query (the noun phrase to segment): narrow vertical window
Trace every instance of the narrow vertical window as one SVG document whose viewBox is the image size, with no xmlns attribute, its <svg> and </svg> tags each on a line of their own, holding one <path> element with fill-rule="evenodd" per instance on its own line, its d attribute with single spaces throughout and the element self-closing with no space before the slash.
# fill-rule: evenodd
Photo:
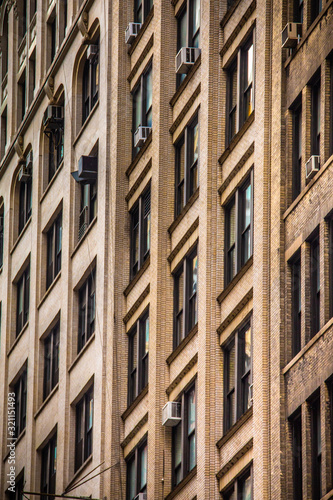
<svg viewBox="0 0 333 500">
<path fill-rule="evenodd" d="M 76 406 L 76 428 L 75 451 L 75 472 L 87 460 L 92 453 L 93 435 L 93 388 L 90 388 Z"/>
<path fill-rule="evenodd" d="M 133 104 L 132 130 L 133 134 L 133 149 L 132 153 L 134 158 L 145 141 L 147 139 L 149 131 L 152 127 L 152 63 L 148 67 L 141 76 L 132 94 Z M 140 136 L 140 129 L 143 132 Z M 139 128 L 143 126 L 144 130 Z"/>
<path fill-rule="evenodd" d="M 19 234 L 21 233 L 25 225 L 28 221 L 31 215 L 32 209 L 32 174 L 28 174 L 23 176 L 20 182 L 19 191 Z"/>
<path fill-rule="evenodd" d="M 183 48 L 187 47 L 190 48 L 200 48 L 200 25 L 201 21 L 200 0 L 186 0 L 180 14 L 177 19 L 178 28 L 177 31 L 177 53 Z M 185 79 L 188 68 L 181 74 L 177 74 L 177 88 L 181 82 Z"/>
<path fill-rule="evenodd" d="M 147 313 L 141 316 L 129 333 L 128 372 L 128 405 L 130 405 L 140 393 L 148 384 L 149 340 L 149 314 Z"/>
<path fill-rule="evenodd" d="M 149 256 L 150 252 L 151 217 L 151 195 L 150 186 L 140 197 L 137 203 L 136 203 L 131 211 L 131 278 L 133 278 L 137 273 Z"/>
<path fill-rule="evenodd" d="M 143 23 L 148 15 L 153 5 L 153 0 L 134 0 L 134 22 L 143 24 Z"/>
<path fill-rule="evenodd" d="M 138 498 L 139 493 L 146 494 L 147 490 L 147 478 L 148 456 L 148 451 L 147 438 L 145 438 L 134 450 L 126 460 L 127 472 L 126 500 L 133 500 Z M 143 498 L 147 498 L 144 495 Z"/>
<path fill-rule="evenodd" d="M 48 288 L 51 284 L 61 269 L 61 261 L 62 239 L 62 213 L 60 213 L 51 227 L 47 234 L 47 280 L 46 287 Z"/>
<path fill-rule="evenodd" d="M 321 99 L 320 94 L 321 94 L 320 89 L 320 78 L 317 82 L 312 85 L 312 92 L 311 115 L 311 155 L 320 155 L 320 143 L 321 121 L 321 115 L 320 111 L 321 107 L 320 102 Z"/>
<path fill-rule="evenodd" d="M 95 330 L 95 285 L 96 273 L 94 269 L 89 276 L 79 291 L 79 320 L 78 343 L 78 353 L 93 334 Z"/>
<path fill-rule="evenodd" d="M 298 195 L 301 191 L 301 185 L 302 153 L 302 110 L 301 106 L 298 106 L 293 113 L 293 135 L 292 158 L 292 199 L 294 200 Z"/>
<path fill-rule="evenodd" d="M 313 22 L 322 10 L 322 0 L 311 0 L 311 23 Z"/>
<path fill-rule="evenodd" d="M 311 241 L 310 252 L 310 289 L 311 311 L 311 338 L 319 331 L 320 327 L 320 259 L 319 234 Z"/>
<path fill-rule="evenodd" d="M 253 46 L 252 35 L 251 38 L 243 48 L 241 52 L 241 91 L 240 96 L 242 104 L 241 124 L 245 122 L 248 117 L 249 117 L 253 110 L 253 71 L 254 67 Z"/>
<path fill-rule="evenodd" d="M 301 265 L 300 254 L 298 254 L 295 259 L 291 266 L 292 278 L 292 353 L 293 357 L 300 351 L 301 347 Z"/>
<path fill-rule="evenodd" d="M 251 467 L 239 477 L 231 486 L 227 488 L 227 490 L 223 492 L 223 500 L 252 500 L 252 467 Z"/>
<path fill-rule="evenodd" d="M 321 460 L 321 423 L 320 400 L 320 395 L 311 403 L 311 433 L 312 455 L 312 484 L 313 500 L 318 500 L 321 498 L 322 494 L 321 473 L 322 471 Z"/>
<path fill-rule="evenodd" d="M 291 423 L 292 431 L 292 452 L 293 474 L 293 496 L 294 500 L 302 499 L 302 433 L 301 416 L 301 412 L 299 412 L 293 419 Z"/>
<path fill-rule="evenodd" d="M 303 0 L 294 0 L 294 7 L 293 18 L 294 22 L 299 23 L 303 23 L 303 18 L 304 4 Z"/>
<path fill-rule="evenodd" d="M 56 479 L 57 463 L 57 434 L 55 434 L 48 442 L 44 449 L 43 447 L 41 460 L 42 464 L 41 475 L 41 492 L 46 494 L 41 496 L 41 500 L 48 500 L 49 495 L 55 494 Z"/>
<path fill-rule="evenodd" d="M 17 438 L 26 427 L 26 417 L 27 395 L 27 367 L 25 366 L 18 380 L 15 384 L 13 388 L 13 392 L 15 393 L 15 437 Z"/>
<path fill-rule="evenodd" d="M 16 335 L 17 337 L 27 322 L 29 318 L 29 304 L 30 282 L 30 263 L 22 274 L 20 278 L 17 283 L 17 303 L 16 326 Z"/>
<path fill-rule="evenodd" d="M 99 37 L 94 45 L 89 45 L 87 52 L 87 58 L 85 62 L 83 70 L 82 89 L 82 124 L 85 122 L 91 111 L 98 99 L 99 81 Z"/>
<path fill-rule="evenodd" d="M 57 323 L 45 340 L 44 343 L 44 384 L 43 397 L 44 401 L 46 398 L 57 384 L 59 380 L 59 349 L 60 331 L 60 327 L 59 323 Z"/>
</svg>

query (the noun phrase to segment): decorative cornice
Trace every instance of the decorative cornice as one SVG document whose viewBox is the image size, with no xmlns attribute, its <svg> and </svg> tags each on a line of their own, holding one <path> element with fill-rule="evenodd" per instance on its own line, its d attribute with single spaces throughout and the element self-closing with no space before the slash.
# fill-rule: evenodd
<svg viewBox="0 0 333 500">
<path fill-rule="evenodd" d="M 191 107 L 197 97 L 200 93 L 201 89 L 201 83 L 199 83 L 199 84 L 195 90 L 178 116 L 172 125 L 169 130 L 171 134 L 173 134 L 185 116 L 188 111 Z M 197 112 L 197 109 L 193 115 Z"/>
<path fill-rule="evenodd" d="M 220 195 L 221 195 L 224 190 L 225 190 L 236 175 L 241 169 L 250 156 L 253 154 L 254 150 L 254 142 L 253 142 L 236 165 L 232 170 L 232 171 L 224 181 L 220 187 L 218 191 Z"/>
<path fill-rule="evenodd" d="M 152 34 L 141 54 L 130 73 L 127 79 L 130 84 L 132 81 L 140 66 L 149 52 L 152 47 L 153 47 L 154 41 L 154 35 Z"/>
<path fill-rule="evenodd" d="M 216 475 L 217 479 L 221 479 L 240 459 L 241 458 L 246 454 L 246 452 L 253 448 L 253 438 L 252 438 L 240 449 Z"/>
<path fill-rule="evenodd" d="M 124 449 L 139 431 L 148 421 L 148 411 L 144 416 L 137 424 L 134 428 L 125 438 L 121 444 L 121 447 Z"/>
<path fill-rule="evenodd" d="M 148 295 L 150 291 L 150 284 L 148 284 L 144 291 L 142 293 L 136 301 L 131 308 L 127 313 L 123 319 L 123 323 L 124 321 L 125 325 L 134 314 L 137 310 L 141 304 Z"/>
<path fill-rule="evenodd" d="M 178 243 L 170 254 L 167 259 L 170 264 L 174 258 L 184 245 L 186 242 L 194 232 L 199 225 L 199 217 L 196 218 L 198 219 L 196 219 L 188 230 Z"/>
<path fill-rule="evenodd" d="M 166 394 L 169 396 L 174 389 L 197 362 L 198 360 L 198 353 L 196 353 L 194 357 L 187 364 L 179 374 L 172 382 L 166 390 Z"/>
<path fill-rule="evenodd" d="M 224 330 L 233 320 L 237 315 L 253 297 L 253 289 L 252 287 L 236 306 L 218 328 L 217 330 L 217 334 L 221 334 Z"/>
</svg>

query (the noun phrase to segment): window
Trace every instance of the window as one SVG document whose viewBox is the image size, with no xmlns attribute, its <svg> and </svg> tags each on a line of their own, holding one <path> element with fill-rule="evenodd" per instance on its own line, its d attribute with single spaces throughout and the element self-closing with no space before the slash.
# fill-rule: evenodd
<svg viewBox="0 0 333 500">
<path fill-rule="evenodd" d="M 333 213 L 330 217 L 329 222 L 329 286 L 329 291 L 330 311 L 330 317 L 333 317 Z"/>
<path fill-rule="evenodd" d="M 75 472 L 85 462 L 92 453 L 93 433 L 93 387 L 91 387 L 85 394 L 76 406 L 76 427 L 75 450 Z"/>
<path fill-rule="evenodd" d="M 320 399 L 320 395 L 310 404 L 311 414 L 311 435 L 312 457 L 312 486 L 313 500 L 319 500 L 322 495 L 321 472 L 321 424 Z"/>
<path fill-rule="evenodd" d="M 311 0 L 311 23 L 314 21 L 321 11 L 322 9 L 322 0 Z"/>
<path fill-rule="evenodd" d="M 22 372 L 19 377 L 13 388 L 13 392 L 15 393 L 15 437 L 17 438 L 26 427 L 26 417 L 27 395 L 27 369 L 26 364 Z"/>
<path fill-rule="evenodd" d="M 300 410 L 294 417 L 291 422 L 292 438 L 292 452 L 293 474 L 293 496 L 294 500 L 302 499 L 302 435 L 301 414 Z"/>
<path fill-rule="evenodd" d="M 24 490 L 25 481 L 24 480 L 24 468 L 22 471 L 16 479 L 15 482 L 15 492 L 9 491 L 9 489 L 7 489 L 6 499 L 7 497 L 8 499 L 9 500 L 24 500 L 22 493 Z"/>
<path fill-rule="evenodd" d="M 80 205 L 79 224 L 79 228 L 78 241 L 83 237 L 92 221 L 93 221 L 97 214 L 97 177 L 98 173 L 96 171 L 96 177 L 93 179 L 89 179 L 83 182 L 79 182 L 81 191 Z M 89 156 L 97 157 L 97 154 L 92 154 Z"/>
<path fill-rule="evenodd" d="M 134 500 L 139 493 L 147 493 L 147 451 L 148 453 L 147 438 L 141 444 L 139 444 L 131 454 L 127 460 L 127 489 L 126 500 Z"/>
<path fill-rule="evenodd" d="M 301 191 L 301 183 L 302 161 L 302 110 L 301 105 L 298 105 L 293 112 L 293 135 L 292 158 L 292 199 L 294 200 L 298 195 Z"/>
<path fill-rule="evenodd" d="M 50 65 L 53 61 L 55 57 L 56 51 L 56 31 L 57 21 L 56 14 L 56 10 L 55 8 L 49 17 L 47 23 L 47 32 L 48 54 L 48 65 Z"/>
<path fill-rule="evenodd" d="M 0 142 L 1 149 L 0 153 L 1 155 L 1 159 L 4 155 L 6 150 L 8 136 L 7 138 L 7 106 L 6 106 L 1 116 L 1 140 L 0 138 L 1 144 Z"/>
<path fill-rule="evenodd" d="M 89 276 L 79 291 L 79 321 L 78 344 L 78 352 L 80 351 L 94 332 L 95 330 L 95 279 L 96 273 L 94 269 Z"/>
<path fill-rule="evenodd" d="M 330 116 L 330 135 L 329 142 L 330 140 L 329 147 L 329 154 L 332 155 L 333 153 L 333 99 L 330 99 L 330 106 L 329 110 Z M 333 94 L 333 57 L 330 61 L 330 96 L 332 96 Z"/>
<path fill-rule="evenodd" d="M 176 426 L 172 428 L 172 448 L 173 486 L 177 486 L 196 465 L 196 388 L 194 384 L 192 387 L 182 394 L 180 401 L 181 405 L 181 420 Z"/>
<path fill-rule="evenodd" d="M 147 311 L 137 322 L 129 333 L 129 349 L 128 358 L 129 362 L 128 379 L 128 404 L 129 406 L 148 383 L 148 364 L 149 342 L 149 315 Z"/>
<path fill-rule="evenodd" d="M 320 327 L 320 263 L 319 240 L 319 233 L 310 243 L 310 289 L 311 311 L 311 338 L 319 331 Z"/>
<path fill-rule="evenodd" d="M 24 181 L 20 181 L 19 198 L 19 234 L 21 233 L 25 225 L 31 216 L 32 208 L 32 176 L 28 176 L 30 177 Z"/>
<path fill-rule="evenodd" d="M 180 140 L 176 145 L 176 180 L 175 184 L 176 188 L 176 192 L 175 215 L 178 215 L 196 190 L 198 186 L 198 168 L 199 146 L 199 129 L 198 116 L 196 116 L 194 120 L 187 126 Z"/>
<path fill-rule="evenodd" d="M 134 0 L 134 22 L 143 24 L 144 21 L 152 8 L 153 4 L 153 0 Z"/>
<path fill-rule="evenodd" d="M 17 283 L 17 303 L 16 326 L 16 335 L 17 337 L 27 322 L 29 318 L 29 305 L 30 283 L 30 264 L 28 264 Z"/>
<path fill-rule="evenodd" d="M 234 482 L 231 487 L 227 489 L 225 493 L 223 493 L 223 500 L 252 500 L 252 466 Z"/>
<path fill-rule="evenodd" d="M 50 182 L 53 177 L 60 166 L 64 158 L 64 120 L 57 117 L 57 123 L 54 123 L 55 127 L 53 127 L 46 131 L 45 132 L 48 138 L 48 147 L 49 145 L 48 158 L 49 162 L 48 167 L 48 182 Z M 58 107 L 53 109 L 59 109 L 59 114 L 63 113 L 63 106 Z"/>
<path fill-rule="evenodd" d="M 251 398 L 252 378 L 252 337 L 251 318 L 245 325 L 238 330 L 224 349 L 224 432 L 226 433 L 245 412 L 252 404 Z"/>
<path fill-rule="evenodd" d="M 146 70 L 141 76 L 138 83 L 133 91 L 133 158 L 139 150 L 139 147 L 134 147 L 134 135 L 137 130 L 139 126 L 152 127 L 152 66 L 150 63 Z"/>
<path fill-rule="evenodd" d="M 131 212 L 131 277 L 133 278 L 149 256 L 150 252 L 151 219 L 151 196 L 150 185 L 149 187 L 138 200 Z"/>
<path fill-rule="evenodd" d="M 320 131 L 321 127 L 320 112 L 320 78 L 312 86 L 311 118 L 311 155 L 320 155 Z"/>
<path fill-rule="evenodd" d="M 58 322 L 46 338 L 44 342 L 44 376 L 43 399 L 45 400 L 52 390 L 57 384 L 59 379 L 59 352 L 60 330 L 60 326 Z"/>
<path fill-rule="evenodd" d="M 187 0 L 183 3 L 185 4 L 177 20 L 178 28 L 177 33 L 177 53 L 184 47 L 190 47 L 199 48 L 200 42 L 200 0 Z M 186 74 L 177 74 L 177 86 L 179 86 L 186 76 Z"/>
<path fill-rule="evenodd" d="M 1 63 L 2 73 L 2 81 L 4 81 L 6 74 L 7 76 L 8 68 L 8 14 L 6 13 L 5 12 L 4 17 L 2 33 L 1 41 L 2 57 Z"/>
<path fill-rule="evenodd" d="M 0 269 L 2 268 L 3 264 L 3 257 L 4 239 L 4 207 L 3 203 L 0 202 Z"/>
<path fill-rule="evenodd" d="M 300 253 L 298 253 L 294 261 L 291 265 L 292 279 L 292 355 L 293 357 L 300 351 L 301 347 L 301 262 Z"/>
<path fill-rule="evenodd" d="M 47 280 L 46 287 L 49 288 L 49 287 L 61 269 L 61 262 L 62 240 L 62 213 L 60 213 L 52 225 L 47 234 Z"/>
<path fill-rule="evenodd" d="M 46 446 L 43 448 L 41 456 L 41 493 L 50 494 L 55 494 L 56 477 L 57 463 L 57 434 L 55 434 L 48 442 Z M 48 500 L 49 496 L 47 495 L 41 495 L 41 500 Z"/>
<path fill-rule="evenodd" d="M 197 323 L 198 319 L 197 318 L 197 295 L 198 273 L 198 265 L 197 248 L 195 248 L 183 261 L 174 276 L 174 350 L 188 334 Z"/>
<path fill-rule="evenodd" d="M 254 108 L 254 52 L 253 41 L 254 35 L 252 34 L 246 43 L 240 49 L 237 56 L 231 64 L 228 70 L 227 81 L 227 110 L 226 143 L 229 144 L 231 140 L 240 129 L 246 120 L 251 114 Z"/>
<path fill-rule="evenodd" d="M 99 40 L 98 38 L 94 45 L 97 47 L 97 53 L 92 56 L 91 58 L 87 58 L 84 65 L 83 74 L 82 90 L 83 98 L 82 125 L 85 122 L 91 111 L 98 99 L 99 81 Z"/>
<path fill-rule="evenodd" d="M 250 175 L 246 180 L 241 187 L 237 189 L 233 197 L 226 207 L 225 212 L 225 286 L 230 282 L 252 255 L 252 211 L 253 197 L 252 193 L 253 177 L 253 170 Z"/>
<path fill-rule="evenodd" d="M 26 110 L 26 71 L 24 70 L 18 83 L 18 87 L 17 108 L 17 118 L 18 126 L 24 118 Z"/>
<path fill-rule="evenodd" d="M 20 44 L 26 33 L 27 29 L 27 18 L 28 20 L 27 11 L 27 0 L 22 0 L 24 1 L 18 2 L 18 13 L 17 11 L 19 23 L 18 24 L 18 44 Z"/>
<path fill-rule="evenodd" d="M 297 23 L 303 23 L 303 18 L 304 4 L 303 0 L 294 0 L 294 10 L 293 21 Z"/>
</svg>

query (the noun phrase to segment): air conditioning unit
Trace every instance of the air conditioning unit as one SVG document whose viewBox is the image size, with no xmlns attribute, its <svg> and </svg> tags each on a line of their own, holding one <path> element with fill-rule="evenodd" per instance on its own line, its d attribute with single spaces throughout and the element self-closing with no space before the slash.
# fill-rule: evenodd
<svg viewBox="0 0 333 500">
<path fill-rule="evenodd" d="M 163 407 L 162 412 L 162 425 L 168 427 L 176 426 L 181 420 L 181 403 L 179 402 L 169 402 Z"/>
<path fill-rule="evenodd" d="M 64 110 L 63 106 L 55 105 L 48 105 L 44 113 L 43 122 L 44 130 L 46 129 L 50 131 L 54 129 L 56 129 L 62 126 L 63 126 L 64 114 Z"/>
<path fill-rule="evenodd" d="M 23 164 L 20 169 L 18 175 L 18 181 L 26 183 L 27 182 L 32 178 L 32 168 L 27 166 L 26 164 Z"/>
<path fill-rule="evenodd" d="M 97 178 L 98 158 L 95 156 L 81 156 L 78 162 L 78 170 L 72 173 L 72 175 L 77 182 L 83 184 L 91 184 L 95 182 Z"/>
<path fill-rule="evenodd" d="M 92 60 L 94 57 L 98 55 L 98 49 L 99 49 L 98 45 L 89 45 L 87 51 L 87 58 L 88 60 Z"/>
<path fill-rule="evenodd" d="M 305 167 L 306 169 L 306 180 L 311 180 L 319 170 L 320 168 L 320 156 L 316 155 L 312 155 L 306 163 Z"/>
<path fill-rule="evenodd" d="M 125 43 L 128 44 L 132 44 L 138 33 L 141 28 L 141 23 L 138 23 L 130 22 L 127 27 L 125 31 Z"/>
<path fill-rule="evenodd" d="M 145 493 L 140 493 L 133 499 L 136 500 L 147 500 L 147 494 Z"/>
<path fill-rule="evenodd" d="M 191 66 L 195 63 L 201 52 L 201 49 L 192 47 L 182 47 L 177 54 L 175 60 L 175 68 L 177 74 L 186 74 Z"/>
<path fill-rule="evenodd" d="M 144 143 L 149 135 L 151 130 L 151 127 L 143 126 L 139 126 L 135 132 L 134 135 L 134 147 L 141 147 Z"/>
<path fill-rule="evenodd" d="M 282 48 L 292 48 L 296 47 L 297 44 L 302 36 L 302 23 L 288 23 L 285 27 L 282 32 Z"/>
</svg>

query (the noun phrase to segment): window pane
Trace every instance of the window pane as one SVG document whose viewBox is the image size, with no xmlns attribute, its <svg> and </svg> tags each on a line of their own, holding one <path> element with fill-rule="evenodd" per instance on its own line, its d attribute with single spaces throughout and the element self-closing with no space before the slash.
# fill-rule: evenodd
<svg viewBox="0 0 333 500">
<path fill-rule="evenodd" d="M 150 127 L 152 126 L 152 115 L 150 112 L 148 115 L 148 110 L 151 109 L 152 105 L 152 70 L 150 69 L 146 74 L 144 78 L 145 91 L 146 111 L 147 120 L 146 121 L 146 125 Z"/>
<path fill-rule="evenodd" d="M 251 500 L 252 496 L 252 484 L 251 476 L 250 476 L 246 478 L 242 484 L 240 490 L 240 500 Z"/>
<path fill-rule="evenodd" d="M 231 390 L 235 388 L 235 345 L 234 342 L 227 352 L 227 392 L 228 394 Z"/>
<path fill-rule="evenodd" d="M 140 491 L 147 483 L 147 445 L 145 445 L 143 449 L 140 452 L 140 483 L 139 488 L 140 486 Z"/>
<path fill-rule="evenodd" d="M 199 124 L 197 123 L 194 128 L 193 131 L 193 164 L 198 158 L 198 152 L 199 134 Z"/>
<path fill-rule="evenodd" d="M 189 439 L 189 471 L 190 471 L 195 467 L 196 463 L 196 441 L 195 434 L 192 434 Z"/>
<path fill-rule="evenodd" d="M 128 498 L 131 500 L 135 497 L 136 491 L 136 486 L 135 481 L 136 477 L 135 468 L 135 463 L 134 456 L 132 460 L 128 462 L 127 466 L 128 484 Z"/>
<path fill-rule="evenodd" d="M 195 431 L 195 415 L 196 411 L 195 409 L 196 405 L 195 390 L 194 387 L 188 394 L 188 434 L 190 434 L 194 429 Z"/>
<path fill-rule="evenodd" d="M 183 272 L 176 277 L 178 287 L 177 292 L 178 303 L 177 312 L 181 311 L 183 309 L 183 305 L 184 285 L 184 276 Z"/>
<path fill-rule="evenodd" d="M 174 458 L 175 480 L 176 485 L 180 482 L 181 478 L 181 469 L 182 455 L 182 451 L 181 434 L 182 436 L 181 428 L 181 424 L 178 424 L 177 426 L 173 428 L 174 446 Z"/>
<path fill-rule="evenodd" d="M 145 321 L 145 352 L 146 354 L 149 350 L 149 316 Z"/>
<path fill-rule="evenodd" d="M 183 47 L 187 47 L 187 10 L 184 10 L 184 11 L 178 20 L 178 51 Z"/>
<path fill-rule="evenodd" d="M 193 0 L 192 7 L 192 22 L 193 30 L 193 34 L 194 36 L 200 26 L 200 0 Z M 198 43 L 195 45 L 193 46 L 198 47 Z"/>
<path fill-rule="evenodd" d="M 235 201 L 233 201 L 233 202 L 229 209 L 228 216 L 228 229 L 229 227 L 228 236 L 228 245 L 229 249 L 235 242 L 236 232 L 236 212 Z"/>
<path fill-rule="evenodd" d="M 140 124 L 141 126 L 142 106 L 142 97 L 141 86 L 140 84 L 138 88 L 136 91 L 133 96 L 133 131 L 134 133 Z"/>
</svg>

